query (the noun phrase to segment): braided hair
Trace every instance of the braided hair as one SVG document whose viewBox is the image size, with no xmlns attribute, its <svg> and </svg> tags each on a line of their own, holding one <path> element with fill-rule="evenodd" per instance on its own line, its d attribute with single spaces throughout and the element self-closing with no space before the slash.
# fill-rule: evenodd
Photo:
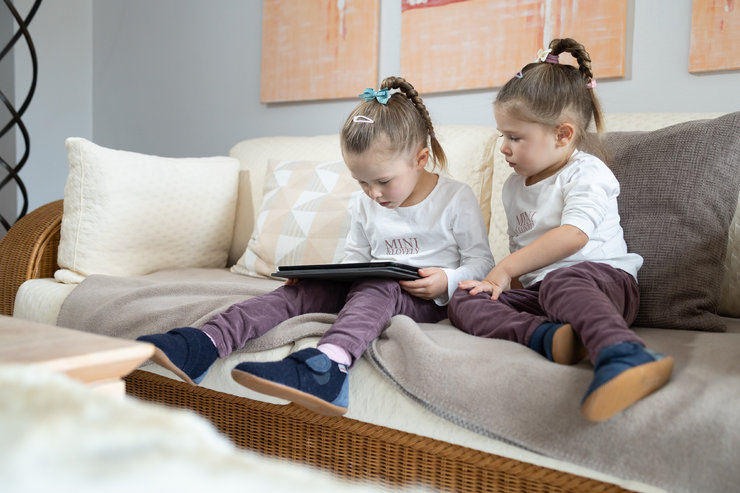
<svg viewBox="0 0 740 493">
<path fill-rule="evenodd" d="M 517 117 L 524 120 L 554 127 L 566 119 L 576 127 L 575 145 L 580 148 L 587 139 L 591 139 L 587 131 L 592 119 L 598 133 L 603 132 L 603 119 L 600 105 L 593 89 L 593 76 L 590 56 L 582 44 L 570 38 L 552 40 L 549 45 L 551 56 L 556 57 L 563 53 L 569 53 L 576 60 L 578 67 L 558 63 L 536 62 L 526 65 L 517 76 L 508 81 L 498 93 L 494 105 L 511 112 Z M 598 142 L 588 142 L 589 146 L 603 155 L 603 149 Z"/>
<path fill-rule="evenodd" d="M 374 100 L 362 102 L 353 110 L 345 122 L 341 132 L 342 151 L 359 154 L 367 151 L 376 138 L 382 135 L 387 138 L 392 150 L 396 152 L 415 152 L 430 144 L 433 163 L 441 169 L 445 170 L 447 162 L 445 153 L 436 137 L 431 119 L 421 97 L 411 83 L 401 77 L 391 76 L 381 82 L 380 89 L 399 90 L 392 94 L 385 105 Z M 357 122 L 356 117 L 364 117 L 374 122 L 370 124 Z"/>
</svg>

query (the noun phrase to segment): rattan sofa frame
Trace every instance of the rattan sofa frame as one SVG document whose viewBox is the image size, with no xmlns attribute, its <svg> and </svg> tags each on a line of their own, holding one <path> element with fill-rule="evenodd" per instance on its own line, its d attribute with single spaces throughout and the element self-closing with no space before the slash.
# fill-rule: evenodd
<svg viewBox="0 0 740 493">
<path fill-rule="evenodd" d="M 126 378 L 126 393 L 132 396 L 174 407 L 191 409 L 209 420 L 238 446 L 269 456 L 306 464 L 329 471 L 347 479 L 369 481 L 393 489 L 405 486 L 420 486 L 440 491 L 461 492 L 618 492 L 627 490 L 615 485 L 417 435 L 341 417 L 320 416 L 295 405 L 275 405 L 194 386 L 142 370 L 136 370 Z M 17 290 L 28 279 L 53 277 L 56 268 L 63 205 L 60 199 L 40 207 L 18 221 L 0 241 L 0 307 L 2 315 L 11 315 Z"/>
</svg>

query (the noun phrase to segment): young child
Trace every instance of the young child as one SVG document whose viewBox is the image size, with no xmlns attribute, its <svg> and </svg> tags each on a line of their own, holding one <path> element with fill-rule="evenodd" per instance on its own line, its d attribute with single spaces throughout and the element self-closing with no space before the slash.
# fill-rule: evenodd
<svg viewBox="0 0 740 493">
<path fill-rule="evenodd" d="M 495 119 L 503 141 L 501 150 L 514 173 L 505 181 L 502 196 L 508 222 L 511 254 L 496 264 L 482 281 L 468 280 L 461 282 L 449 305 L 449 319 L 460 329 L 476 336 L 511 340 L 524 344 L 556 363 L 575 364 L 588 355 L 595 366 L 593 380 L 580 406 L 583 416 L 592 421 L 604 421 L 664 385 L 672 373 L 673 359 L 644 348 L 644 343 L 629 327 L 637 315 L 639 296 L 636 276 L 643 260 L 639 255 L 627 252 L 617 206 L 619 183 L 601 159 L 579 150 L 589 136 L 586 131 L 593 117 L 597 130 L 601 132 L 602 120 L 588 53 L 582 45 L 571 39 L 554 39 L 547 50 L 541 50 L 535 63 L 528 64 L 499 91 L 494 104 Z M 559 63 L 558 54 L 571 53 L 579 67 Z M 510 285 L 521 289 L 504 290 Z"/>
<path fill-rule="evenodd" d="M 359 96 L 364 99 L 348 117 L 341 132 L 342 155 L 349 170 L 364 192 L 355 194 L 351 207 L 351 222 L 343 262 L 395 261 L 418 266 L 421 279 L 410 281 L 369 278 L 348 282 L 291 279 L 275 291 L 240 302 L 214 317 L 199 329 L 189 327 L 174 329 L 165 334 L 147 335 L 138 339 L 153 343 L 157 348 L 153 360 L 192 384 L 200 382 L 217 357 L 224 358 L 250 340 L 263 334 L 287 319 L 306 313 L 339 313 L 336 321 L 320 340 L 317 347 L 300 350 L 277 362 L 239 364 L 232 371 L 233 378 L 239 383 L 256 391 L 289 400 L 322 414 L 339 415 L 346 413 L 348 404 L 348 369 L 364 352 L 371 341 L 380 335 L 393 315 L 404 314 L 419 322 L 436 322 L 447 317 L 446 304 L 463 279 L 481 279 L 493 265 L 486 229 L 477 201 L 470 187 L 425 169 L 430 158 L 429 139 L 433 162 L 444 170 L 446 157 L 435 135 L 431 120 L 421 98 L 411 84 L 399 77 L 389 77 L 382 82 L 380 92 L 369 89 Z"/>
</svg>

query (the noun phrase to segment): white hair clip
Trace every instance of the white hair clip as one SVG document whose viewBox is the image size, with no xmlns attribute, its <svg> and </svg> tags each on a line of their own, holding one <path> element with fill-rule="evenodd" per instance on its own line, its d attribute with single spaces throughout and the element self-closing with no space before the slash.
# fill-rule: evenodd
<svg viewBox="0 0 740 493">
<path fill-rule="evenodd" d="M 545 62 L 549 54 L 551 53 L 552 49 L 539 49 L 537 53 L 537 57 L 536 61 Z"/>
<path fill-rule="evenodd" d="M 374 121 L 368 117 L 363 115 L 358 115 L 353 118 L 353 122 L 358 123 L 374 123 Z"/>
</svg>

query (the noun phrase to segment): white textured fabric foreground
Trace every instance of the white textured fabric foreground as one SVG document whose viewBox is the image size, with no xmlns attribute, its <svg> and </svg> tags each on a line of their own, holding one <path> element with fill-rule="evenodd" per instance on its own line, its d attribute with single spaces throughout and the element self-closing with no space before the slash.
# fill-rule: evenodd
<svg viewBox="0 0 740 493">
<path fill-rule="evenodd" d="M 207 491 L 250 491 L 326 493 L 332 491 L 361 492 L 382 491 L 371 486 L 339 480 L 323 472 L 281 461 L 269 459 L 238 449 L 224 437 L 220 436 L 210 423 L 194 414 L 129 399 L 122 399 L 95 393 L 64 376 L 34 367 L 0 366 L 0 488 L 5 493 L 19 493 L 47 491 L 84 493 L 91 492 L 122 493 L 160 491 L 201 493 Z"/>
</svg>

